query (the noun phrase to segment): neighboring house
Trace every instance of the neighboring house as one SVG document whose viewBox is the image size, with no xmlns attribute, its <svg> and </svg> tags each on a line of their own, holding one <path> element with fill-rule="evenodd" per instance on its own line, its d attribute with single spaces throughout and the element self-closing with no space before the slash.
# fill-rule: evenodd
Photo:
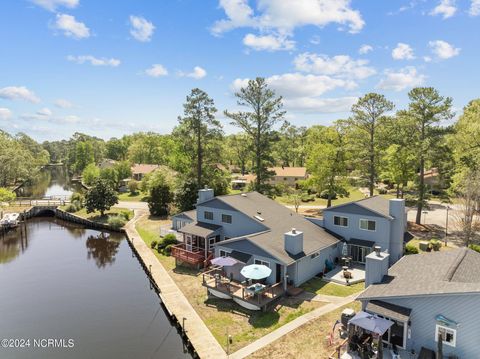
<svg viewBox="0 0 480 359">
<path fill-rule="evenodd" d="M 132 174 L 132 178 L 137 181 L 141 181 L 145 176 L 146 175 L 154 171 L 160 167 L 161 166 L 149 164 L 134 164 L 131 168 Z"/>
<path fill-rule="evenodd" d="M 439 173 L 438 168 L 432 168 L 430 169 L 425 171 L 424 174 L 424 183 L 427 187 L 428 192 L 429 191 L 441 191 L 443 188 L 444 183 L 443 182 Z"/>
<path fill-rule="evenodd" d="M 305 167 L 272 167 L 267 170 L 273 173 L 273 177 L 269 180 L 269 184 L 273 185 L 277 185 L 282 184 L 292 187 L 298 187 L 298 181 L 305 180 L 308 178 L 307 171 Z M 233 189 L 241 189 L 245 188 L 248 184 L 255 181 L 256 177 L 254 174 L 247 174 L 242 176 L 237 176 L 232 179 L 231 184 Z"/>
<path fill-rule="evenodd" d="M 394 344 L 410 353 L 413 349 L 418 354 L 422 347 L 437 351 L 439 335 L 442 339 L 444 357 L 467 358 L 478 358 L 478 341 L 480 337 L 480 314 L 478 310 L 480 303 L 480 254 L 467 248 L 458 248 L 452 250 L 405 256 L 388 270 L 389 253 L 372 253 L 367 257 L 366 272 L 366 284 L 368 288 L 356 298 L 362 302 L 363 310 L 391 320 L 395 323 L 384 336 L 384 342 Z"/>
<path fill-rule="evenodd" d="M 407 227 L 407 218 L 405 206 L 405 201 L 402 199 L 389 199 L 379 196 L 374 196 L 368 198 L 327 208 L 323 210 L 323 223 L 319 223 L 326 229 L 342 237 L 347 241 L 350 256 L 354 262 L 365 263 L 366 256 L 373 251 L 373 247 L 377 245 L 390 253 L 390 265 L 394 263 L 402 257 L 404 249 L 404 237 Z"/>
<path fill-rule="evenodd" d="M 297 286 L 324 271 L 327 262 L 333 263 L 339 255 L 339 240 L 332 234 L 282 205 L 256 192 L 214 197 L 213 189 L 204 189 L 199 191 L 199 198 L 196 211 L 196 219 L 188 212 L 175 216 L 172 226 L 180 227 L 178 222 L 192 220 L 177 230 L 184 234 L 184 243 L 172 248 L 172 255 L 177 259 L 177 264 L 186 263 L 200 267 L 207 264 L 213 256 L 231 256 L 239 262 L 232 267 L 225 267 L 228 276 L 237 281 L 244 281 L 239 271 L 245 264 L 263 264 L 271 268 L 272 273 L 266 280 L 266 284 L 287 283 Z"/>
<path fill-rule="evenodd" d="M 114 167 L 117 162 L 117 161 L 110 159 L 104 159 L 99 163 L 98 167 L 103 170 L 103 169 L 112 168 Z"/>
<path fill-rule="evenodd" d="M 268 170 L 274 172 L 274 176 L 270 179 L 270 183 L 274 185 L 284 184 L 293 187 L 297 186 L 298 181 L 302 180 L 306 180 L 308 177 L 306 167 L 273 167 Z"/>
</svg>

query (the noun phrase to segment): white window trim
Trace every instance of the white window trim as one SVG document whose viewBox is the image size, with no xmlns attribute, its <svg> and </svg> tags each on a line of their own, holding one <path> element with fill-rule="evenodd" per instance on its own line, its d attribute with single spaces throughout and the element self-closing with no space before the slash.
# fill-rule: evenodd
<svg viewBox="0 0 480 359">
<path fill-rule="evenodd" d="M 226 250 L 220 249 L 219 252 L 219 256 L 222 257 L 229 257 L 231 253 L 231 250 L 230 252 Z M 221 254 L 222 252 L 226 254 L 227 255 L 223 256 Z"/>
<path fill-rule="evenodd" d="M 360 218 L 362 219 L 359 219 L 359 229 L 362 230 L 372 232 L 376 232 L 376 225 L 377 221 L 369 219 L 364 218 Z M 374 222 L 375 224 L 375 230 L 372 230 L 368 229 L 368 222 Z M 367 221 L 367 228 L 365 229 L 361 227 L 362 220 L 363 221 Z"/>
<path fill-rule="evenodd" d="M 443 341 L 443 344 L 453 347 L 456 347 L 456 344 L 457 330 L 453 328 L 446 326 L 438 324 L 436 324 L 435 333 L 435 342 L 438 342 L 439 329 L 441 328 L 446 330 L 448 331 L 452 331 L 453 333 L 453 343 L 450 343 L 446 341 Z"/>
<path fill-rule="evenodd" d="M 262 260 L 258 259 L 254 259 L 254 264 L 263 265 L 264 265 L 270 268 L 270 263 L 267 261 Z"/>
<path fill-rule="evenodd" d="M 348 228 L 349 226 L 349 217 L 340 216 L 336 215 L 334 215 L 333 218 L 333 225 L 337 226 L 338 227 Z M 343 219 L 347 219 L 347 224 L 346 226 L 339 224 L 335 224 L 335 217 Z"/>
</svg>

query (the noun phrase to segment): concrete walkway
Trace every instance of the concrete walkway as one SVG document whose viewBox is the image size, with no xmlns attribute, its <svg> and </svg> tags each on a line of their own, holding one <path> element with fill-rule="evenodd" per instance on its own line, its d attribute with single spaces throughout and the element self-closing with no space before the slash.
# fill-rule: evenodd
<svg viewBox="0 0 480 359">
<path fill-rule="evenodd" d="M 125 225 L 128 239 L 135 248 L 139 256 L 147 268 L 151 268 L 151 275 L 160 290 L 160 297 L 168 312 L 176 316 L 180 323 L 185 318 L 185 328 L 188 337 L 200 358 L 227 358 L 226 354 L 184 295 L 158 260 L 152 251 L 141 238 L 134 226 L 141 216 L 146 214 L 146 211 L 142 209 L 136 209 L 134 218 Z"/>
<path fill-rule="evenodd" d="M 334 297 L 335 301 L 314 310 L 297 318 L 254 342 L 242 348 L 229 356 L 229 358 L 236 359 L 244 358 L 279 339 L 285 335 L 307 323 L 354 301 L 358 293 L 351 296 L 342 298 Z M 331 299 L 331 296 L 323 296 L 323 299 Z"/>
</svg>

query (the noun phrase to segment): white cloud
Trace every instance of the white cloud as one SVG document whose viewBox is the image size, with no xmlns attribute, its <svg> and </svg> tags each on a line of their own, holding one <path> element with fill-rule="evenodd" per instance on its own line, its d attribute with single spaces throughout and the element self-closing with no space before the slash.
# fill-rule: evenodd
<svg viewBox="0 0 480 359">
<path fill-rule="evenodd" d="M 376 88 L 386 90 L 402 91 L 402 90 L 422 85 L 424 82 L 427 76 L 418 73 L 415 67 L 409 66 L 404 68 L 397 71 L 389 70 L 385 70 L 385 77 L 377 84 Z"/>
<path fill-rule="evenodd" d="M 190 77 L 198 80 L 204 78 L 207 74 L 206 70 L 205 70 L 199 66 L 195 66 L 192 72 L 187 73 L 180 71 L 178 72 L 178 76 L 183 77 Z"/>
<path fill-rule="evenodd" d="M 404 43 L 398 43 L 396 49 L 395 47 L 392 51 L 392 58 L 396 60 L 410 60 L 415 58 L 413 49 L 408 44 Z"/>
<path fill-rule="evenodd" d="M 0 120 L 6 120 L 10 118 L 11 118 L 12 114 L 11 110 L 7 109 L 9 108 L 4 108 L 0 107 Z"/>
<path fill-rule="evenodd" d="M 56 14 L 56 22 L 54 27 L 59 30 L 63 31 L 65 36 L 70 37 L 77 39 L 88 38 L 90 35 L 90 31 L 88 27 L 83 23 L 76 20 L 74 16 L 65 14 Z"/>
<path fill-rule="evenodd" d="M 73 115 L 69 115 L 59 119 L 61 120 L 59 121 L 66 123 L 78 123 L 80 122 L 80 118 L 77 116 Z"/>
<path fill-rule="evenodd" d="M 370 45 L 365 44 L 363 45 L 359 48 L 358 53 L 364 55 L 362 54 L 367 54 L 369 52 L 373 51 L 373 47 Z"/>
<path fill-rule="evenodd" d="M 48 117 L 52 116 L 52 111 L 48 108 L 44 107 L 46 108 L 43 108 L 37 111 L 36 114 L 43 117 Z"/>
<path fill-rule="evenodd" d="M 352 89 L 356 87 L 356 83 L 352 81 L 341 79 L 336 79 L 329 76 L 297 73 L 287 73 L 279 75 L 274 75 L 266 79 L 266 81 L 278 94 L 287 98 L 310 97 L 320 96 L 326 92 L 339 88 Z M 234 80 L 232 87 L 234 91 L 238 91 L 247 85 L 249 78 L 245 79 L 238 79 Z"/>
<path fill-rule="evenodd" d="M 430 12 L 430 15 L 434 16 L 438 15 L 442 15 L 444 20 L 451 17 L 456 13 L 457 9 L 455 5 L 455 0 L 440 0 L 439 4 Z"/>
<path fill-rule="evenodd" d="M 145 74 L 152 77 L 159 77 L 168 75 L 168 71 L 167 70 L 163 65 L 159 64 L 153 64 L 152 67 L 146 70 L 145 69 Z"/>
<path fill-rule="evenodd" d="M 339 55 L 331 57 L 326 55 L 309 53 L 307 52 L 296 56 L 294 60 L 295 68 L 300 71 L 323 75 L 329 75 L 357 79 L 364 79 L 376 73 L 375 68 L 368 66 L 369 60 L 355 60 L 347 55 Z"/>
<path fill-rule="evenodd" d="M 56 107 L 65 109 L 73 107 L 73 105 L 70 101 L 63 99 L 57 99 L 54 103 Z"/>
<path fill-rule="evenodd" d="M 5 87 L 0 89 L 0 98 L 12 100 L 19 100 L 17 99 L 28 101 L 34 103 L 40 102 L 40 99 L 30 90 L 23 86 L 11 86 Z"/>
<path fill-rule="evenodd" d="M 146 42 L 150 41 L 154 31 L 155 27 L 152 22 L 149 21 L 142 17 L 132 15 L 129 17 L 131 26 L 130 33 L 137 41 Z"/>
<path fill-rule="evenodd" d="M 333 113 L 349 112 L 353 104 L 357 102 L 358 98 L 356 97 L 325 98 L 300 97 L 302 98 L 284 99 L 284 106 L 290 110 L 302 112 L 310 112 Z"/>
<path fill-rule="evenodd" d="M 80 64 L 89 63 L 94 66 L 107 66 L 116 67 L 120 65 L 121 61 L 117 59 L 113 58 L 97 58 L 91 55 L 86 55 L 74 56 L 71 55 L 67 56 L 67 61 L 71 61 Z"/>
<path fill-rule="evenodd" d="M 257 51 L 266 50 L 270 51 L 287 50 L 291 50 L 295 47 L 295 43 L 293 40 L 289 40 L 286 36 L 264 35 L 259 35 L 259 36 L 249 33 L 244 37 L 243 42 L 244 45 L 252 48 Z"/>
<path fill-rule="evenodd" d="M 211 31 L 215 34 L 219 34 L 240 27 L 250 27 L 267 30 L 273 30 L 282 34 L 290 33 L 297 27 L 309 25 L 323 27 L 331 23 L 335 23 L 344 26 L 348 26 L 350 32 L 353 33 L 359 32 L 364 26 L 364 22 L 358 10 L 353 10 L 350 6 L 350 0 L 310 0 L 292 1 L 262 0 L 258 1 L 257 8 L 258 16 L 249 5 L 247 0 L 220 0 L 219 6 L 224 10 L 227 18 L 217 21 L 213 26 Z"/>
<path fill-rule="evenodd" d="M 79 2 L 79 0 L 31 0 L 31 2 L 46 9 L 50 11 L 54 11 L 58 8 L 56 7 L 61 7 L 74 8 L 78 6 Z"/>
<path fill-rule="evenodd" d="M 471 6 L 470 4 L 469 14 L 472 16 L 476 16 L 480 15 L 480 0 L 471 0 Z"/>
<path fill-rule="evenodd" d="M 428 45 L 431 49 L 433 54 L 439 59 L 448 59 L 455 56 L 459 55 L 461 49 L 460 48 L 456 48 L 452 45 L 445 41 L 441 40 L 437 40 L 435 41 L 430 41 Z"/>
</svg>

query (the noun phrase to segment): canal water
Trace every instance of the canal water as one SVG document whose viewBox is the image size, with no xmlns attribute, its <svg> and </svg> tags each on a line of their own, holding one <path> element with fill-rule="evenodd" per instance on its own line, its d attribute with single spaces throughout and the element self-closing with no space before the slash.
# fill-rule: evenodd
<svg viewBox="0 0 480 359">
<path fill-rule="evenodd" d="M 25 236 L 21 235 L 20 229 L 8 233 L 4 238 L 0 238 L 0 341 L 0 358 L 29 359 L 46 358 L 50 359 L 65 358 L 83 359 L 88 358 L 138 359 L 151 358 L 184 358 L 191 357 L 185 350 L 180 336 L 170 323 L 161 305 L 158 295 L 151 289 L 149 280 L 123 234 L 103 232 L 88 229 L 49 217 L 29 219 Z M 23 348 L 4 348 L 8 346 L 23 346 Z"/>
<path fill-rule="evenodd" d="M 65 167 L 61 166 L 50 166 L 41 171 L 37 176 L 16 190 L 17 197 L 22 197 L 35 198 L 58 197 L 62 198 L 69 197 L 74 192 L 82 190 L 80 183 L 72 181 Z"/>
</svg>

